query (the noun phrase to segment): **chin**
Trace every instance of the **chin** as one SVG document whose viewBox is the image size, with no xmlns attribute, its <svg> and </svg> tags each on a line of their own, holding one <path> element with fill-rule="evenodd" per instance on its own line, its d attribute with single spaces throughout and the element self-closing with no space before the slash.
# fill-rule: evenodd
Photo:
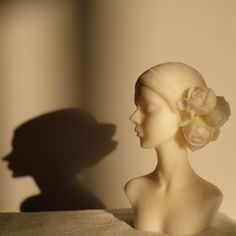
<svg viewBox="0 0 236 236">
<path fill-rule="evenodd" d="M 28 176 L 28 175 L 22 172 L 18 171 L 12 171 L 12 177 L 23 177 Z"/>
<path fill-rule="evenodd" d="M 154 145 L 153 145 L 150 143 L 144 140 L 140 140 L 140 146 L 145 149 L 153 148 L 156 146 Z"/>
<path fill-rule="evenodd" d="M 140 146 L 145 149 L 156 148 L 157 148 L 163 143 L 165 142 L 161 140 L 158 140 L 158 142 L 151 142 L 153 141 L 149 139 L 148 141 L 148 139 L 140 138 Z M 156 139 L 155 141 L 157 141 Z"/>
</svg>

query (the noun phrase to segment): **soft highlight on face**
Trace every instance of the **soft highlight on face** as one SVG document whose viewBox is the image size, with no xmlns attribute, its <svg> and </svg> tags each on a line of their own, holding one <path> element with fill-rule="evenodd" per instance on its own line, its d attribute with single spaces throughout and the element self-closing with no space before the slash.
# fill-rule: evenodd
<svg viewBox="0 0 236 236">
<path fill-rule="evenodd" d="M 178 129 L 178 114 L 171 111 L 170 107 L 168 105 L 159 95 L 149 88 L 142 86 L 140 89 L 139 94 L 136 98 L 136 105 L 137 107 L 135 111 L 131 116 L 130 119 L 135 125 L 135 130 L 140 138 L 140 143 L 143 148 L 150 148 L 157 147 L 169 139 L 169 138 L 174 137 Z"/>
</svg>

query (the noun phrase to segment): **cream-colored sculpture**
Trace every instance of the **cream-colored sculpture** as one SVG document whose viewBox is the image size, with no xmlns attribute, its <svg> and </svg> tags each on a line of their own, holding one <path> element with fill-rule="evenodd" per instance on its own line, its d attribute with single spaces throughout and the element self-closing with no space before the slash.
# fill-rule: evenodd
<svg viewBox="0 0 236 236">
<path fill-rule="evenodd" d="M 133 223 L 135 228 L 144 231 L 151 231 L 167 233 L 178 235 L 191 235 L 203 231 L 209 227 L 222 201 L 222 193 L 216 186 L 203 179 L 194 172 L 189 163 L 187 155 L 187 147 L 193 151 L 201 148 L 211 141 L 216 140 L 219 135 L 219 128 L 223 125 L 230 115 L 230 110 L 229 105 L 223 97 L 216 96 L 213 91 L 207 87 L 205 82 L 201 75 L 193 68 L 185 64 L 177 62 L 171 62 L 158 65 L 151 68 L 142 74 L 137 81 L 135 87 L 135 103 L 137 108 L 130 118 L 135 125 L 135 131 L 140 139 L 140 143 L 143 148 L 155 148 L 158 159 L 158 163 L 154 171 L 146 175 L 132 179 L 126 184 L 125 189 L 126 194 L 133 209 L 134 215 Z"/>
</svg>

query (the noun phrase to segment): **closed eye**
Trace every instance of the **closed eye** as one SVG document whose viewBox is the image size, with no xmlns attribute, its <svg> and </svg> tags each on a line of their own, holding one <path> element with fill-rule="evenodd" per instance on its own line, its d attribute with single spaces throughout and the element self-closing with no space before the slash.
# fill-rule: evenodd
<svg viewBox="0 0 236 236">
<path fill-rule="evenodd" d="M 157 110 L 157 107 L 153 105 L 149 104 L 148 105 L 142 106 L 140 106 L 140 111 L 143 113 L 147 113 L 145 114 L 150 113 L 151 113 Z"/>
</svg>

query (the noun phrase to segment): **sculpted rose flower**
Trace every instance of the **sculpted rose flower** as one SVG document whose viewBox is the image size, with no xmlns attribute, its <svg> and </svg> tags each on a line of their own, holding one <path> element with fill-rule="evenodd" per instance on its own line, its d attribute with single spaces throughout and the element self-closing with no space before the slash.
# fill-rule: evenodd
<svg viewBox="0 0 236 236">
<path fill-rule="evenodd" d="M 212 127 L 221 127 L 228 119 L 231 114 L 230 109 L 229 103 L 226 101 L 224 97 L 217 96 L 217 103 L 215 109 L 208 115 L 207 120 L 208 125 Z"/>
<path fill-rule="evenodd" d="M 205 87 L 193 87 L 187 90 L 187 97 L 180 100 L 176 102 L 177 108 L 181 111 L 185 111 L 182 118 L 180 123 L 178 124 L 182 127 L 190 122 L 192 118 L 196 115 L 204 115 L 208 114 L 213 111 L 216 105 L 216 96 L 212 89 L 209 89 Z"/>
<path fill-rule="evenodd" d="M 188 144 L 189 148 L 193 151 L 197 150 L 203 147 L 211 141 L 215 141 L 218 137 L 220 133 L 220 128 L 228 119 L 231 114 L 229 104 L 224 97 L 216 96 L 212 89 L 208 89 L 205 87 L 195 87 L 188 89 L 186 97 L 180 100 L 176 103 L 177 108 L 181 111 L 181 118 L 179 122 L 179 126 L 182 127 L 183 134 Z"/>
<path fill-rule="evenodd" d="M 207 118 L 207 122 L 209 126 L 214 127 L 219 127 L 221 126 L 227 121 L 228 117 L 222 112 L 218 110 L 213 110 L 215 111 L 211 112 Z"/>
<path fill-rule="evenodd" d="M 189 145 L 189 148 L 193 151 L 197 150 L 201 148 L 211 141 L 215 140 L 215 136 L 219 134 L 215 133 L 214 129 L 208 126 L 204 121 L 199 118 L 196 118 L 192 120 L 188 125 L 184 126 L 182 130 L 184 135 L 185 139 Z"/>
<path fill-rule="evenodd" d="M 210 113 L 215 107 L 216 105 L 216 96 L 212 89 L 208 89 L 205 87 L 193 87 L 188 90 L 187 101 L 187 110 L 191 110 L 195 112 L 197 114 L 202 115 Z"/>
<path fill-rule="evenodd" d="M 231 114 L 230 107 L 229 103 L 225 100 L 225 98 L 221 96 L 217 96 L 217 100 L 216 109 L 224 113 L 227 117 L 228 118 Z"/>
<path fill-rule="evenodd" d="M 212 89 L 209 89 L 205 87 L 193 87 L 189 89 L 188 90 L 187 97 L 178 101 L 177 104 L 178 109 L 183 111 L 184 110 L 189 111 L 193 111 L 197 114 L 202 115 L 210 113 L 215 107 L 216 105 L 216 96 Z"/>
</svg>

